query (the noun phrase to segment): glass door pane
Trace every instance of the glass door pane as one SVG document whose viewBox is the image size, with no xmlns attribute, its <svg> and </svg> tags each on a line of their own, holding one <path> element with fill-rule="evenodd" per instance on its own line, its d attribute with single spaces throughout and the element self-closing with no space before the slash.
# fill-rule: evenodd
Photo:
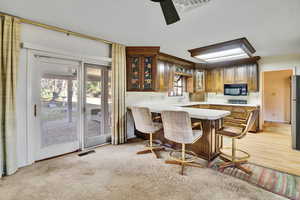
<svg viewBox="0 0 300 200">
<path fill-rule="evenodd" d="M 74 71 L 69 76 L 52 73 L 45 73 L 41 79 L 41 91 L 40 95 L 41 99 L 41 117 L 42 139 L 42 147 L 50 146 L 56 144 L 61 144 L 66 142 L 70 142 L 78 140 L 77 129 L 77 105 L 77 78 L 76 76 L 77 72 L 74 68 Z"/>
<path fill-rule="evenodd" d="M 78 102 L 79 98 L 78 93 L 78 63 L 67 65 L 57 62 L 52 62 L 52 60 L 40 60 L 40 62 L 35 66 L 34 75 L 35 88 L 33 90 L 33 98 L 37 100 L 34 106 L 34 114 L 37 120 L 37 141 L 38 145 L 37 154 L 37 160 L 43 159 L 74 151 L 79 149 L 79 125 L 78 127 L 79 119 L 79 115 Z"/>
<path fill-rule="evenodd" d="M 108 101 L 108 71 L 106 68 L 94 65 L 85 65 L 85 80 L 84 95 L 85 99 L 84 104 L 84 114 L 85 112 L 84 121 L 85 130 L 84 137 L 84 147 L 87 148 L 99 145 L 110 141 L 111 134 L 107 132 L 109 120 L 108 119 L 109 112 Z"/>
</svg>

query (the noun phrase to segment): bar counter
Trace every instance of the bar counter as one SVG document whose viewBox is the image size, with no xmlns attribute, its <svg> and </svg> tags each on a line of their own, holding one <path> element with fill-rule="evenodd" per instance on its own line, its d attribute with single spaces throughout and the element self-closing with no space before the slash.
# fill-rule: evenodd
<svg viewBox="0 0 300 200">
<path fill-rule="evenodd" d="M 203 135 L 196 143 L 192 144 L 186 146 L 187 150 L 193 151 L 200 157 L 208 161 L 210 161 L 216 157 L 219 153 L 218 149 L 222 147 L 223 145 L 221 136 L 216 135 L 215 130 L 218 128 L 222 127 L 223 118 L 231 114 L 229 111 L 206 109 L 191 108 L 183 107 L 179 105 L 151 104 L 139 104 L 134 106 L 143 107 L 148 107 L 153 115 L 158 114 L 164 111 L 185 111 L 189 113 L 191 118 L 193 122 L 201 121 L 203 126 Z M 176 149 L 181 148 L 181 145 L 167 140 L 164 136 L 163 131 L 155 134 L 154 138 L 161 141 L 163 145 Z M 143 134 L 135 130 L 136 136 L 145 139 L 147 138 L 147 134 Z"/>
</svg>

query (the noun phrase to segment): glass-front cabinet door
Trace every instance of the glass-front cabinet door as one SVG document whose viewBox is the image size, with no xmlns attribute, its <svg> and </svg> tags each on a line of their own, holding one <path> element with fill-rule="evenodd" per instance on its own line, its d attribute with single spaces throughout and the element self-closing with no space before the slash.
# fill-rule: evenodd
<svg viewBox="0 0 300 200">
<path fill-rule="evenodd" d="M 153 57 L 151 56 L 146 56 L 144 57 L 143 58 L 143 86 L 143 90 L 153 90 Z"/>
<path fill-rule="evenodd" d="M 128 81 L 127 79 L 128 90 L 130 90 L 135 91 L 140 90 L 141 86 L 141 80 L 140 82 L 141 76 L 141 57 L 139 56 L 131 56 L 129 57 L 128 58 L 128 63 L 127 61 L 128 68 L 127 66 L 128 73 Z"/>
</svg>

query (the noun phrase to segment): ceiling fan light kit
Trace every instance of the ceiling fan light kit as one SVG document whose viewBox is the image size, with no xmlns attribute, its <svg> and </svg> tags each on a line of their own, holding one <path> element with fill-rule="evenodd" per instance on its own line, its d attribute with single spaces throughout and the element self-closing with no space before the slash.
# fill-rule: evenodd
<svg viewBox="0 0 300 200">
<path fill-rule="evenodd" d="M 169 25 L 177 22 L 181 20 L 180 19 L 178 12 L 183 12 L 188 11 L 194 8 L 196 8 L 210 1 L 211 0 L 150 0 L 154 2 L 160 3 L 161 8 L 167 25 Z"/>
<path fill-rule="evenodd" d="M 199 7 L 211 1 L 209 0 L 173 0 L 174 4 L 176 8 L 179 13 L 181 12 L 181 13 L 189 11 Z"/>
</svg>

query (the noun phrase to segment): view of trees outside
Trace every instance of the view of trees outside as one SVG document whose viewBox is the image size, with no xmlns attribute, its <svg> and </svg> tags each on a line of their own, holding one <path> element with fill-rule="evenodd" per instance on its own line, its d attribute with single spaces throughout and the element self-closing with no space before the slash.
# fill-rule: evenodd
<svg viewBox="0 0 300 200">
<path fill-rule="evenodd" d="M 78 105 L 79 85 L 77 79 L 77 75 L 68 77 L 53 74 L 51 75 L 45 75 L 40 82 L 41 91 L 40 89 L 41 109 L 41 126 L 43 133 L 42 140 L 42 145 L 45 146 L 67 142 L 74 141 L 77 139 L 77 131 Z M 87 137 L 91 137 L 103 134 L 101 131 L 101 117 L 102 113 L 101 102 L 102 95 L 101 86 L 101 72 L 100 74 L 88 76 L 85 85 L 85 93 L 87 128 Z M 108 94 L 108 108 L 110 114 L 111 112 L 111 71 L 109 74 L 109 82 L 106 84 L 109 89 Z M 111 119 L 109 119 L 109 131 L 111 128 Z"/>
<path fill-rule="evenodd" d="M 77 131 L 77 127 L 78 93 L 78 81 L 74 78 L 70 77 L 70 79 L 55 78 L 52 74 L 54 78 L 50 78 L 46 77 L 42 78 L 40 83 L 41 85 L 40 95 L 41 101 L 41 112 L 40 116 L 41 120 L 42 138 L 42 146 L 46 147 L 51 145 L 58 144 L 75 141 L 78 139 Z"/>
</svg>

